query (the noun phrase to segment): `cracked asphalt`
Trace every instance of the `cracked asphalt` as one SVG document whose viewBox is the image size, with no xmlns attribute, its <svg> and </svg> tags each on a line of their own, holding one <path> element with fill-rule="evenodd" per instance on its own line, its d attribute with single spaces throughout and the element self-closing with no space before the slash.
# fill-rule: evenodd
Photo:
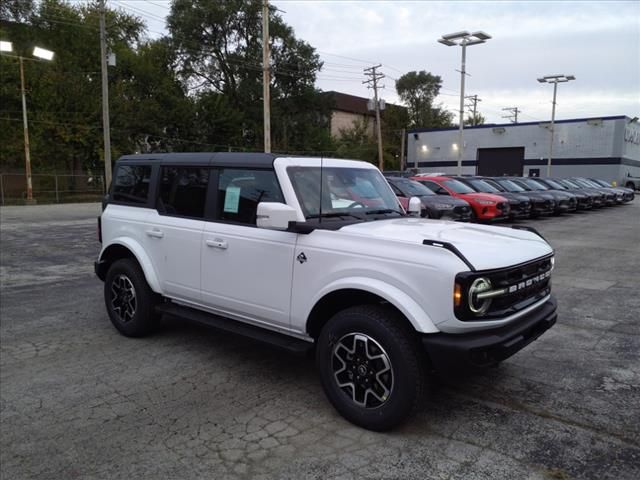
<svg viewBox="0 0 640 480">
<path fill-rule="evenodd" d="M 391 433 L 379 434 L 356 428 L 341 418 L 325 399 L 312 360 L 294 357 L 246 339 L 166 318 L 160 331 L 148 339 L 125 339 L 111 326 L 104 308 L 101 282 L 93 276 L 92 263 L 99 249 L 95 234 L 99 204 L 0 208 L 0 478 L 5 479 L 233 479 L 237 478 L 280 479 L 638 479 L 640 474 L 640 198 L 631 205 L 525 223 L 538 228 L 557 250 L 554 290 L 559 302 L 559 323 L 538 340 L 498 367 L 467 379 L 431 379 L 429 396 L 416 418 Z"/>
</svg>

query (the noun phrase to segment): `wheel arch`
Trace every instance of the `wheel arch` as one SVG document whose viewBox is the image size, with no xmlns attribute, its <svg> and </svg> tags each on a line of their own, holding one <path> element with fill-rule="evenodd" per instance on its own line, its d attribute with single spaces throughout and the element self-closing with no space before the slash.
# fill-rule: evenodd
<svg viewBox="0 0 640 480">
<path fill-rule="evenodd" d="M 393 286 L 380 281 L 369 279 L 352 279 L 341 282 L 323 290 L 317 297 L 307 318 L 306 332 L 315 339 L 324 325 L 337 312 L 351 306 L 363 304 L 385 304 L 398 311 L 411 327 L 415 331 L 423 333 L 435 333 L 439 331 L 427 313 L 411 297 L 401 290 Z"/>
<path fill-rule="evenodd" d="M 99 278 L 103 280 L 111 264 L 117 260 L 124 258 L 134 258 L 140 266 L 151 289 L 156 293 L 162 294 L 160 284 L 151 260 L 142 247 L 136 242 L 129 239 L 119 238 L 110 243 L 108 246 L 104 247 L 100 255 L 96 271 Z"/>
</svg>

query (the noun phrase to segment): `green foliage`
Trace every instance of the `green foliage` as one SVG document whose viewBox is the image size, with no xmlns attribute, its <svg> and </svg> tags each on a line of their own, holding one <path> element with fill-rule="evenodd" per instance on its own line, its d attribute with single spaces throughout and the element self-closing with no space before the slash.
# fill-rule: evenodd
<svg viewBox="0 0 640 480">
<path fill-rule="evenodd" d="M 263 150 L 262 67 L 262 0 L 173 0 L 167 22 L 170 35 L 154 40 L 147 39 L 143 20 L 120 9 L 106 11 L 108 50 L 116 54 L 118 66 L 108 67 L 112 160 L 123 154 L 138 152 L 214 150 Z M 98 2 L 78 3 L 65 0 L 5 0 L 0 3 L 0 38 L 12 41 L 17 55 L 25 57 L 26 95 L 33 173 L 103 171 L 102 100 Z M 323 64 L 312 46 L 299 39 L 273 8 L 270 13 L 272 151 L 339 155 L 377 162 L 377 149 L 372 139 L 360 139 L 357 132 L 339 144 L 330 136 L 329 126 L 331 108 L 330 99 L 315 88 L 316 75 Z M 0 171 L 24 172 L 24 144 L 18 58 L 1 55 L 0 63 Z M 403 112 L 384 111 L 385 160 L 392 164 L 399 148 L 399 131 L 410 122 Z M 52 50 L 56 55 L 51 62 L 32 61 L 31 52 L 34 44 Z"/>
<path fill-rule="evenodd" d="M 242 147 L 257 149 L 263 148 L 262 72 L 262 2 L 258 0 L 231 0 L 223 2 L 176 0 L 173 4 L 167 23 L 177 55 L 180 74 L 191 88 L 225 96 L 225 111 L 234 111 L 235 126 L 227 123 L 229 137 Z M 311 46 L 295 37 L 292 29 L 284 23 L 280 15 L 271 9 L 269 23 L 271 58 L 271 121 L 273 150 L 317 150 L 326 146 L 328 137 L 318 131 L 325 128 L 329 105 L 314 87 L 316 74 L 322 66 L 319 57 Z"/>
<path fill-rule="evenodd" d="M 464 125 L 466 126 L 470 126 L 483 125 L 486 121 L 485 117 L 481 114 L 477 112 L 476 112 L 475 116 L 471 114 L 465 118 Z"/>
<path fill-rule="evenodd" d="M 442 80 L 440 76 L 433 75 L 425 71 L 416 72 L 412 71 L 401 76 L 396 82 L 396 90 L 400 98 L 408 107 L 410 127 L 415 128 L 441 128 L 451 126 L 453 115 L 440 105 L 434 105 L 435 100 L 439 93 L 442 85 Z"/>
</svg>

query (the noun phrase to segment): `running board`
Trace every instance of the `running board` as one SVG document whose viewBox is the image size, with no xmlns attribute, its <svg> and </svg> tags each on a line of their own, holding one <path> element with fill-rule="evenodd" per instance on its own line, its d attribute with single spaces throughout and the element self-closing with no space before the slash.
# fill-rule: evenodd
<svg viewBox="0 0 640 480">
<path fill-rule="evenodd" d="M 171 315 L 177 317 L 199 324 L 239 335 L 283 349 L 297 355 L 305 355 L 313 348 L 313 343 L 283 334 L 248 324 L 198 310 L 168 302 L 160 304 L 156 307 L 156 311 L 161 314 Z"/>
</svg>

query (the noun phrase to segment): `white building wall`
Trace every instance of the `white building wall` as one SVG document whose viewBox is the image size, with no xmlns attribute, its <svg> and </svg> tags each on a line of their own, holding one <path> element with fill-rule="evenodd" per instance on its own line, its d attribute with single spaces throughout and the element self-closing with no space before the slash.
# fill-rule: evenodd
<svg viewBox="0 0 640 480">
<path fill-rule="evenodd" d="M 631 123 L 629 117 L 608 117 L 603 119 L 587 119 L 564 121 L 555 124 L 552 170 L 552 176 L 596 176 L 608 181 L 619 181 L 627 172 L 640 177 L 640 127 L 637 122 Z M 478 148 L 491 148 L 525 147 L 524 176 L 533 168 L 539 169 L 541 174 L 545 175 L 550 142 L 550 124 L 546 122 L 469 127 L 464 130 L 463 174 L 475 174 Z M 408 132 L 407 167 L 412 168 L 417 163 L 421 171 L 432 172 L 457 173 L 457 157 L 458 129 Z"/>
</svg>

